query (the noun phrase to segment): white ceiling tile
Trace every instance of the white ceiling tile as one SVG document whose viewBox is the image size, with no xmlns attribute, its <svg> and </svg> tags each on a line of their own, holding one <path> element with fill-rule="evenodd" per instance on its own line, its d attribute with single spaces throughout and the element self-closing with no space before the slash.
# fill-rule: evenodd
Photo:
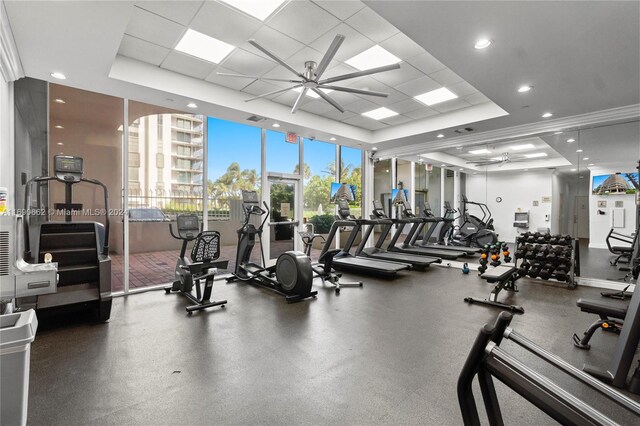
<svg viewBox="0 0 640 426">
<path fill-rule="evenodd" d="M 219 65 L 215 70 L 215 71 L 210 74 L 204 80 L 226 87 L 237 90 L 240 90 L 246 86 L 250 84 L 256 80 L 244 78 L 225 77 L 218 75 L 217 76 L 217 72 L 234 73 L 235 71 L 225 68 Z"/>
<path fill-rule="evenodd" d="M 346 20 L 345 22 L 358 31 L 377 43 L 379 43 L 398 33 L 400 31 L 370 8 L 363 8 L 357 13 Z"/>
<path fill-rule="evenodd" d="M 143 40 L 149 41 L 154 44 L 169 48 L 173 48 L 186 30 L 184 26 L 134 6 L 132 15 L 128 23 L 125 33 Z"/>
<path fill-rule="evenodd" d="M 425 106 L 411 98 L 408 98 L 400 102 L 388 106 L 386 107 L 400 114 L 405 114 L 409 112 L 424 108 Z"/>
<path fill-rule="evenodd" d="M 359 115 L 358 115 L 342 120 L 342 122 L 370 130 L 376 130 L 388 127 L 387 125 L 379 121 L 366 117 Z"/>
<path fill-rule="evenodd" d="M 406 59 L 406 61 L 415 67 L 420 71 L 428 75 L 429 74 L 442 70 L 447 67 L 430 54 L 427 52 L 418 55 L 411 58 Z"/>
<path fill-rule="evenodd" d="M 290 57 L 286 58 L 285 62 L 287 63 L 296 70 L 303 72 L 305 68 L 304 65 L 306 61 L 314 61 L 318 64 L 322 58 L 323 54 L 320 52 L 307 46 L 302 49 Z M 334 66 L 338 63 L 335 60 L 331 62 Z"/>
<path fill-rule="evenodd" d="M 385 98 L 373 96 L 359 95 L 361 98 L 369 100 L 380 105 L 385 105 L 398 102 L 401 100 L 406 99 L 406 95 L 405 95 L 378 81 L 370 77 L 366 76 L 359 79 L 354 83 L 346 87 L 364 90 L 368 90 L 386 93 L 390 95 Z M 335 84 L 342 86 L 341 81 Z"/>
<path fill-rule="evenodd" d="M 241 91 L 255 96 L 261 95 L 280 89 L 280 87 L 269 83 L 257 80 L 254 80 L 251 84 L 243 88 Z"/>
<path fill-rule="evenodd" d="M 267 25 L 305 44 L 308 44 L 340 23 L 339 20 L 315 4 L 307 1 L 290 1 L 284 8 L 268 21 Z"/>
<path fill-rule="evenodd" d="M 478 92 L 475 88 L 465 81 L 460 82 L 446 87 L 457 95 L 461 98 L 472 94 Z"/>
<path fill-rule="evenodd" d="M 265 74 L 262 74 L 262 77 L 269 78 L 283 79 L 300 80 L 300 77 L 298 77 L 282 66 L 277 66 Z M 269 81 L 269 83 L 282 87 L 282 88 L 292 86 L 297 83 L 286 82 Z"/>
<path fill-rule="evenodd" d="M 429 74 L 430 79 L 431 78 L 445 87 L 463 81 L 463 79 L 456 74 L 448 68 L 434 73 Z"/>
<path fill-rule="evenodd" d="M 472 105 L 462 99 L 455 99 L 437 104 L 429 107 L 441 113 L 449 112 L 452 111 L 464 108 L 471 106 Z"/>
<path fill-rule="evenodd" d="M 125 34 L 121 42 L 118 52 L 121 55 L 125 56 L 148 63 L 158 66 L 164 59 L 170 51 L 170 49 L 156 45 L 151 43 Z"/>
<path fill-rule="evenodd" d="M 355 113 L 360 114 L 379 108 L 380 106 L 368 100 L 364 99 L 360 99 L 345 106 L 346 109 Z"/>
<path fill-rule="evenodd" d="M 258 20 L 221 3 L 207 1 L 188 27 L 235 46 L 239 46 L 247 41 L 261 26 L 262 22 Z"/>
<path fill-rule="evenodd" d="M 333 0 L 314 0 L 313 2 L 341 20 L 345 20 L 360 10 L 366 6 L 360 1 L 358 0 L 343 0 L 339 1 Z"/>
<path fill-rule="evenodd" d="M 372 77 L 381 82 L 387 85 L 394 87 L 399 85 L 419 78 L 425 75 L 419 71 L 415 68 L 409 64 L 405 63 L 401 63 L 399 69 L 389 71 L 372 75 Z"/>
<path fill-rule="evenodd" d="M 403 124 L 414 120 L 404 115 L 395 115 L 397 116 L 390 117 L 380 120 L 382 122 L 388 125 L 394 126 L 395 125 Z"/>
<path fill-rule="evenodd" d="M 287 58 L 293 55 L 302 49 L 304 45 L 280 32 L 273 29 L 265 25 L 263 25 L 260 29 L 251 35 L 251 38 L 256 40 L 259 44 L 280 58 Z M 248 51 L 267 58 L 267 55 L 247 42 L 246 42 L 239 46 Z"/>
<path fill-rule="evenodd" d="M 399 33 L 381 42 L 380 45 L 388 51 L 398 57 L 405 60 L 416 56 L 426 52 L 423 48 L 403 33 Z"/>
<path fill-rule="evenodd" d="M 203 0 L 195 1 L 187 1 L 183 0 L 179 1 L 168 1 L 164 0 L 160 1 L 150 1 L 146 0 L 136 2 L 136 6 L 183 25 L 188 25 L 196 14 L 204 2 Z"/>
<path fill-rule="evenodd" d="M 346 24 L 342 23 L 329 31 L 311 43 L 309 46 L 321 52 L 326 52 L 337 34 L 345 35 L 345 39 L 335 56 L 334 59 L 343 62 L 368 49 L 375 45 L 375 43 Z"/>
<path fill-rule="evenodd" d="M 441 88 L 441 85 L 430 78 L 426 76 L 419 78 L 397 86 L 395 86 L 396 89 L 412 97 L 437 89 Z"/>
<path fill-rule="evenodd" d="M 242 49 L 237 48 L 223 61 L 221 65 L 238 73 L 248 75 L 261 75 L 271 70 L 278 64 L 255 54 L 246 51 Z"/>
<path fill-rule="evenodd" d="M 423 106 L 422 108 L 412 111 L 403 114 L 413 119 L 421 119 L 437 115 L 440 113 L 426 106 Z"/>
<path fill-rule="evenodd" d="M 344 108 L 346 104 L 347 105 L 355 102 L 361 99 L 361 98 L 353 94 L 346 92 L 336 91 L 330 92 L 330 96 Z"/>
<path fill-rule="evenodd" d="M 272 99 L 275 102 L 289 106 L 293 106 L 293 105 L 297 98 L 299 94 L 299 93 L 290 90 Z M 305 103 L 304 101 L 303 104 Z"/>
<path fill-rule="evenodd" d="M 161 65 L 162 68 L 200 79 L 203 79 L 209 75 L 217 66 L 209 62 L 203 61 L 191 56 L 174 51 L 172 51 L 166 58 Z"/>
<path fill-rule="evenodd" d="M 325 72 L 322 77 L 322 79 L 334 77 L 355 72 L 359 71 L 358 70 L 348 65 L 334 61 L 332 61 L 331 65 Z M 350 79 L 337 82 L 334 84 L 346 85 L 353 81 L 357 80 L 362 77 Z"/>
<path fill-rule="evenodd" d="M 330 110 L 336 110 L 333 106 L 325 101 L 320 99 L 316 99 L 306 103 L 306 104 L 301 107 L 305 111 L 320 115 L 329 111 Z M 335 111 L 339 112 L 338 110 Z"/>
<path fill-rule="evenodd" d="M 327 112 L 320 114 L 318 115 L 320 115 L 327 118 L 339 121 L 358 115 L 354 113 L 349 111 L 346 111 L 342 113 L 333 107 L 332 109 L 327 111 Z"/>
<path fill-rule="evenodd" d="M 479 92 L 472 94 L 464 97 L 464 100 L 471 104 L 471 105 L 475 105 L 487 102 L 490 102 L 491 100 L 483 94 Z"/>
</svg>

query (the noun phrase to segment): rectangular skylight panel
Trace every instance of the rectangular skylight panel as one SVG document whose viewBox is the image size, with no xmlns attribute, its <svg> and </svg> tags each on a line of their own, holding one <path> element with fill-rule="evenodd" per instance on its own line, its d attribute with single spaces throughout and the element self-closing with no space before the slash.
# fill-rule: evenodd
<svg viewBox="0 0 640 426">
<path fill-rule="evenodd" d="M 185 34 L 179 42 L 175 49 L 179 51 L 216 64 L 220 63 L 235 47 L 229 44 L 196 31 L 189 28 Z"/>
<path fill-rule="evenodd" d="M 346 61 L 347 64 L 361 71 L 383 66 L 395 64 L 401 62 L 401 59 L 389 52 L 385 49 L 378 45 L 372 47 Z"/>
<path fill-rule="evenodd" d="M 306 95 L 310 97 L 315 99 L 320 98 L 320 95 L 319 95 L 312 90 L 307 90 Z M 324 92 L 326 94 L 328 94 L 334 90 L 331 89 L 318 89 Z M 302 87 L 298 87 L 296 88 L 291 89 L 299 94 L 302 90 Z"/>
<path fill-rule="evenodd" d="M 534 158 L 547 157 L 547 153 L 541 152 L 539 153 L 525 154 L 524 156 L 527 158 Z"/>
<path fill-rule="evenodd" d="M 415 99 L 429 106 L 444 102 L 453 99 L 458 98 L 458 96 L 445 87 L 440 88 L 414 97 Z"/>
<path fill-rule="evenodd" d="M 398 115 L 398 113 L 383 107 L 377 109 L 363 113 L 362 114 L 362 115 L 376 120 L 380 120 L 386 118 Z"/>
<path fill-rule="evenodd" d="M 517 151 L 531 149 L 535 148 L 536 147 L 532 144 L 520 144 L 522 145 L 517 145 L 511 146 L 511 149 L 515 151 Z"/>
<path fill-rule="evenodd" d="M 471 154 L 476 155 L 485 154 L 489 154 L 490 152 L 489 150 L 485 149 L 480 149 L 476 150 L 472 150 L 468 152 Z"/>
<path fill-rule="evenodd" d="M 223 2 L 228 4 L 235 8 L 240 10 L 262 21 L 263 21 L 268 17 L 287 0 L 222 0 Z"/>
</svg>

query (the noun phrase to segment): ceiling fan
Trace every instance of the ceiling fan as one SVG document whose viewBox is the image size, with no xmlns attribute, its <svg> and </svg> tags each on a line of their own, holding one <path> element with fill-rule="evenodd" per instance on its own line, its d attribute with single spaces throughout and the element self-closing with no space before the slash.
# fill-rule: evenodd
<svg viewBox="0 0 640 426">
<path fill-rule="evenodd" d="M 274 91 L 245 100 L 245 102 L 274 95 L 298 88 L 302 88 L 290 112 L 295 114 L 308 90 L 312 91 L 341 112 L 345 111 L 343 107 L 321 89 L 328 89 L 334 91 L 347 92 L 356 94 L 383 97 L 388 97 L 387 93 L 336 86 L 332 83 L 400 68 L 400 64 L 393 64 L 328 78 L 320 80 L 323 74 L 345 39 L 344 35 L 337 34 L 319 64 L 313 61 L 306 61 L 304 72 L 298 72 L 294 68 L 259 44 L 256 40 L 250 39 L 249 43 L 294 74 L 299 79 L 289 79 L 269 78 L 229 73 L 216 73 L 221 76 L 247 78 L 268 81 L 276 81 L 294 83 L 291 87 Z"/>
<path fill-rule="evenodd" d="M 483 159 L 476 161 L 467 161 L 467 164 L 472 164 L 476 166 L 481 166 L 496 165 L 496 164 L 500 167 L 507 163 L 522 161 L 526 161 L 526 159 L 516 160 L 512 160 L 508 152 L 503 152 L 500 157 L 488 158 Z"/>
</svg>

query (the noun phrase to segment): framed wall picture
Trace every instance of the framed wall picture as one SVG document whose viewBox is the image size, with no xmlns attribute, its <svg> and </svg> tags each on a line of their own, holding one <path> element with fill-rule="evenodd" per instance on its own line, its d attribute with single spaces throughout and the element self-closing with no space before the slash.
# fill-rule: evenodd
<svg viewBox="0 0 640 426">
<path fill-rule="evenodd" d="M 598 202 L 597 204 L 598 208 L 606 208 L 607 204 L 607 201 L 601 201 L 603 200 L 599 201 Z"/>
<path fill-rule="evenodd" d="M 535 207 L 539 206 L 539 202 L 538 200 L 534 200 L 533 202 L 533 206 Z"/>
<path fill-rule="evenodd" d="M 624 204 L 624 202 L 622 201 L 615 201 L 615 207 L 618 208 L 623 208 Z"/>
</svg>

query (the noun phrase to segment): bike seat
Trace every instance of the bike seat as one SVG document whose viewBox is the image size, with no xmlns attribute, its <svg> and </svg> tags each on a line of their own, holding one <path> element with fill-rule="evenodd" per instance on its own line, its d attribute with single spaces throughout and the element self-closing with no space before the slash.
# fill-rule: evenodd
<svg viewBox="0 0 640 426">
<path fill-rule="evenodd" d="M 627 311 L 627 307 L 605 301 L 590 299 L 578 299 L 576 305 L 584 312 L 596 314 L 614 318 L 623 319 L 625 318 Z"/>
</svg>

